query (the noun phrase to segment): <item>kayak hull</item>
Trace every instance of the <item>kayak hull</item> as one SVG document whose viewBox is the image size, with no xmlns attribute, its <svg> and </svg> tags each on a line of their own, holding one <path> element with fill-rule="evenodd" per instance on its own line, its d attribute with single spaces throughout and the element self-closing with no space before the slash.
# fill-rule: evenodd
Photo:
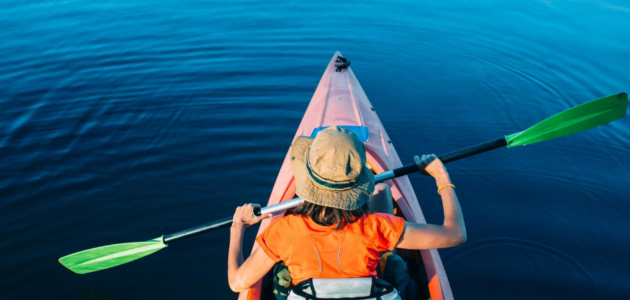
<svg viewBox="0 0 630 300">
<path fill-rule="evenodd" d="M 365 143 L 367 155 L 367 163 L 376 174 L 401 167 L 402 164 L 386 131 L 356 77 L 349 67 L 338 72 L 336 58 L 342 54 L 337 51 L 329 63 L 313 96 L 294 138 L 301 136 L 311 136 L 313 132 L 328 126 L 345 126 L 358 129 L 354 132 L 365 135 L 360 137 Z M 430 298 L 435 300 L 452 299 L 453 297 L 445 271 L 436 249 L 418 251 L 421 258 L 423 267 L 426 273 Z M 425 219 L 410 181 L 405 176 L 384 182 L 390 186 L 397 209 L 397 214 L 402 215 L 408 222 L 426 223 Z M 267 205 L 271 205 L 295 198 L 295 184 L 290 164 L 290 148 L 282 165 Z M 247 291 L 240 294 L 239 299 L 261 299 L 262 280 Z M 282 217 L 283 212 L 261 222 L 258 234 L 262 233 L 271 222 Z M 255 242 L 252 252 L 259 248 Z"/>
</svg>

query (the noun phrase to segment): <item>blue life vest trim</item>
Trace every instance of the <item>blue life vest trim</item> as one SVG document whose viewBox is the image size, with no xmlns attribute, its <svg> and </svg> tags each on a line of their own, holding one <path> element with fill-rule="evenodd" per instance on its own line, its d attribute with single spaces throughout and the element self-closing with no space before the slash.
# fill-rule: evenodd
<svg viewBox="0 0 630 300">
<path fill-rule="evenodd" d="M 360 141 L 364 143 L 368 142 L 369 138 L 369 135 L 368 128 L 364 126 L 356 126 L 342 125 L 338 127 L 341 127 L 347 129 L 353 132 L 357 136 Z M 312 138 L 315 138 L 318 133 L 323 130 L 329 127 L 330 126 L 324 126 L 322 127 L 318 127 L 314 129 L 311 135 Z"/>
</svg>

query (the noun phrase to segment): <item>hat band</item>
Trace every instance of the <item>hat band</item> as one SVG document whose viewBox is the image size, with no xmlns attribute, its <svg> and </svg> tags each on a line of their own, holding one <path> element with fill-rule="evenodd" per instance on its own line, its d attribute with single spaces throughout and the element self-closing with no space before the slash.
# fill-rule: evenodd
<svg viewBox="0 0 630 300">
<path fill-rule="evenodd" d="M 348 190 L 354 187 L 359 181 L 359 177 L 355 180 L 350 182 L 338 183 L 326 181 L 318 177 L 312 170 L 310 166 L 309 158 L 310 147 L 306 157 L 306 167 L 309 175 L 312 180 L 317 184 L 325 188 L 336 190 Z"/>
</svg>

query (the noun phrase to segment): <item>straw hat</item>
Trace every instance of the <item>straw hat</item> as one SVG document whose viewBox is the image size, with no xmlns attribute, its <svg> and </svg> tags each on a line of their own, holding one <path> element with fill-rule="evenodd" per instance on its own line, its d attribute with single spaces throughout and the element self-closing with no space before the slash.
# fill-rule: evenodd
<svg viewBox="0 0 630 300">
<path fill-rule="evenodd" d="M 332 126 L 319 132 L 315 138 L 300 136 L 293 143 L 291 155 L 291 166 L 293 170 L 296 182 L 296 194 L 308 202 L 324 206 L 347 210 L 354 210 L 363 206 L 372 194 L 374 190 L 374 177 L 372 173 L 366 166 L 366 157 L 365 146 L 352 131 L 338 126 Z"/>
</svg>

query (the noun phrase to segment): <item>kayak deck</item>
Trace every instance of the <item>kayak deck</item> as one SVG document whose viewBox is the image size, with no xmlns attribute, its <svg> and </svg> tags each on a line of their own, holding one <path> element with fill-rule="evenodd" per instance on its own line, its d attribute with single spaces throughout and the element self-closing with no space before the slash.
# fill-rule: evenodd
<svg viewBox="0 0 630 300">
<path fill-rule="evenodd" d="M 376 113 L 353 72 L 349 67 L 336 72 L 337 58 L 342 54 L 337 51 L 329 63 L 308 107 L 294 138 L 301 136 L 311 136 L 326 127 L 335 125 L 347 127 L 357 134 L 361 140 L 365 143 L 367 155 L 367 163 L 376 174 L 403 166 L 387 134 Z M 442 262 L 436 249 L 429 250 L 398 250 L 401 255 L 416 257 L 415 265 L 424 270 L 422 278 L 426 274 L 426 286 L 420 288 L 427 289 L 431 299 L 437 300 L 453 298 L 449 283 Z M 390 186 L 396 209 L 396 214 L 403 217 L 409 222 L 427 223 L 424 217 L 408 177 L 404 176 L 384 182 Z M 267 205 L 272 205 L 294 198 L 296 189 L 292 171 L 290 165 L 290 155 L 291 149 L 289 149 L 281 168 Z M 239 299 L 261 299 L 263 292 L 263 279 L 247 291 L 240 294 Z M 278 213 L 272 218 L 262 221 L 258 233 L 260 235 L 271 222 L 282 217 L 285 213 Z M 408 262 L 410 272 L 414 269 L 413 262 Z M 255 242 L 252 251 L 257 250 L 258 246 Z"/>
</svg>

